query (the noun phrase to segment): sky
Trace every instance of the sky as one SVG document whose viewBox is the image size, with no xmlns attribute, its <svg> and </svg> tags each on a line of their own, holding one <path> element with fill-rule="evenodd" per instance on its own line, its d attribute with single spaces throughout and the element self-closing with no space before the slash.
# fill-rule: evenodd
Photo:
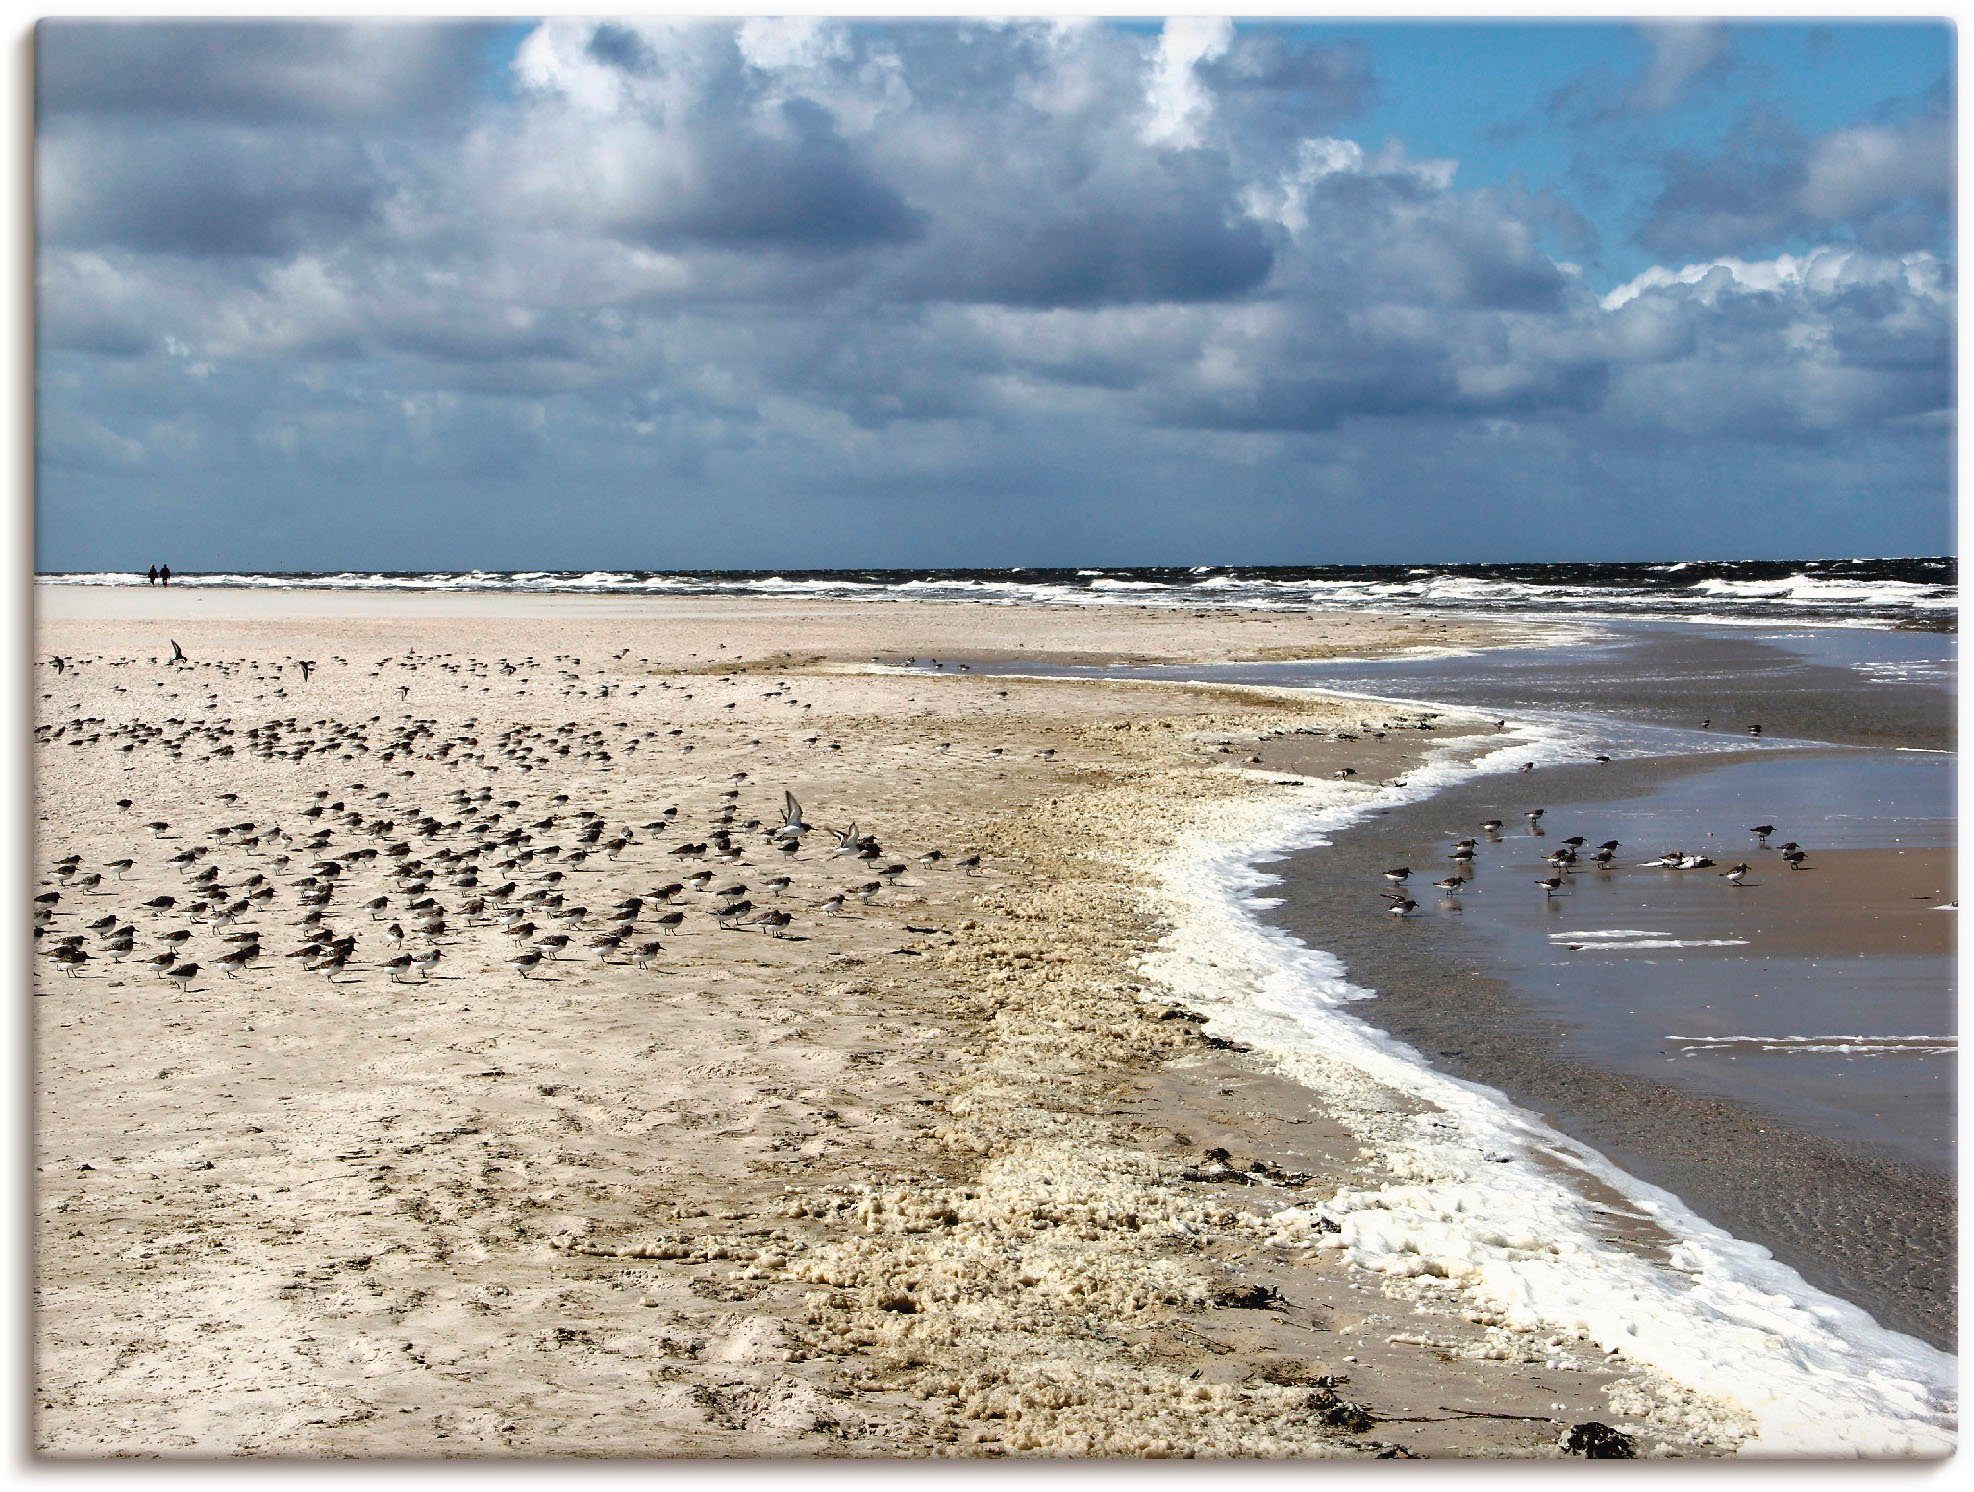
<svg viewBox="0 0 1974 1492">
<path fill-rule="evenodd" d="M 1128 23 L 849 23 L 803 18 L 733 22 L 43 22 L 37 32 L 37 569 L 344 570 L 1385 563 L 1928 554 L 1952 551 L 1955 314 L 1953 33 L 1944 24 Z"/>
</svg>

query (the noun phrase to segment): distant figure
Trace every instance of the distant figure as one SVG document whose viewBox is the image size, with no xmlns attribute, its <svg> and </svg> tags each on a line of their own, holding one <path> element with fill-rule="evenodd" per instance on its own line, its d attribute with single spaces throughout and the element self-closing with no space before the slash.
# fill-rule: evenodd
<svg viewBox="0 0 1974 1492">
<path fill-rule="evenodd" d="M 168 564 L 161 567 L 159 573 L 160 583 L 164 585 L 168 586 L 171 578 L 171 572 Z"/>
<path fill-rule="evenodd" d="M 154 564 L 149 567 L 147 574 L 147 583 L 151 585 L 156 585 L 158 581 L 158 567 Z"/>
</svg>

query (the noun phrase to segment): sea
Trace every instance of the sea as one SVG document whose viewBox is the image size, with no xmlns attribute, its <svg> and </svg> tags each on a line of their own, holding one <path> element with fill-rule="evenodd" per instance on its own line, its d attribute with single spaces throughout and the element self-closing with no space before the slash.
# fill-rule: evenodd
<svg viewBox="0 0 1974 1492">
<path fill-rule="evenodd" d="M 1474 1319 L 1589 1341 L 1742 1407 L 1755 1451 L 1786 1455 L 1936 1455 L 1952 1445 L 1957 1414 L 1955 1064 L 1957 561 L 1919 558 L 1617 564 L 801 571 L 379 572 L 175 575 L 179 586 L 652 595 L 732 595 L 1225 610 L 1350 610 L 1536 622 L 1510 647 L 1359 660 L 1083 669 L 1010 659 L 1004 671 L 1266 683 L 1357 696 L 1368 711 L 1437 708 L 1504 723 L 1383 786 L 1316 786 L 1184 845 L 1165 869 L 1171 931 L 1148 967 L 1231 1035 L 1336 1094 L 1363 1078 L 1361 1121 L 1402 1180 L 1281 1213 L 1280 1236 L 1455 1295 Z M 1610 869 L 1543 891 L 1550 849 L 1570 837 L 1622 845 Z M 1456 892 L 1429 892 L 1459 837 L 1477 838 L 1471 879 Z M 1390 867 L 1415 867 L 1413 916 L 1394 920 L 1381 893 Z M 54 584 L 144 585 L 142 574 L 43 575 Z M 1712 863 L 1690 871 L 1657 863 L 1672 849 Z M 1417 1113 L 1394 1115 L 1376 1091 L 1421 1100 Z M 1779 857 L 1784 842 L 1808 849 L 1800 870 Z M 1751 868 L 1739 887 L 1719 875 L 1738 862 Z"/>
<path fill-rule="evenodd" d="M 1957 603 L 1957 564 L 1952 557 L 1413 566 L 1062 568 L 716 571 L 644 569 L 572 571 L 502 571 L 180 572 L 171 583 L 191 587 L 659 595 L 750 595 L 855 599 L 928 599 L 1013 604 L 1123 605 L 1279 611 L 1318 609 L 1453 610 L 1469 614 L 1656 615 L 1729 621 L 1785 618 L 1952 629 Z M 44 583 L 125 586 L 146 584 L 142 572 L 50 572 L 37 577 Z"/>
</svg>

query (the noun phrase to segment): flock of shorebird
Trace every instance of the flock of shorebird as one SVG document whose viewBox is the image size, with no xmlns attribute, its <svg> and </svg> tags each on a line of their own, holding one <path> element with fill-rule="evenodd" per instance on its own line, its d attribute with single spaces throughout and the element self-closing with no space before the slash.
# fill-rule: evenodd
<svg viewBox="0 0 1974 1492">
<path fill-rule="evenodd" d="M 1573 835 L 1558 841 L 1558 847 L 1543 857 L 1552 874 L 1534 880 L 1547 900 L 1567 888 L 1569 875 L 1581 872 L 1608 874 L 1618 867 L 1616 857 L 1622 842 L 1613 838 L 1590 847 L 1586 836 Z M 1504 820 L 1490 819 L 1481 822 L 1479 836 L 1454 839 L 1448 858 L 1454 867 L 1450 873 L 1432 884 L 1444 894 L 1444 904 L 1457 912 L 1460 895 L 1473 879 L 1477 848 L 1483 839 L 1497 844 L 1503 838 Z M 1753 867 L 1745 860 L 1723 868 L 1707 855 L 1672 849 L 1640 864 L 1640 869 L 1713 870 L 1733 887 L 1746 886 Z M 1418 913 L 1419 903 L 1405 890 L 1414 872 L 1403 865 L 1384 871 L 1384 879 L 1399 889 L 1383 892 L 1391 916 L 1404 918 Z M 1809 855 L 1797 842 L 1789 841 L 1773 847 L 1792 870 L 1801 869 Z M 1750 827 L 1757 848 L 1766 849 L 1777 827 L 1769 823 Z M 1544 836 L 1542 822 L 1546 809 L 1534 808 L 1524 814 L 1530 835 Z"/>
<path fill-rule="evenodd" d="M 695 750 L 683 726 L 482 725 L 475 716 L 445 731 L 434 718 L 305 721 L 295 714 L 243 725 L 219 712 L 116 723 L 85 714 L 36 726 L 37 748 L 113 751 L 135 784 L 155 756 L 182 785 L 191 772 L 218 773 L 242 757 L 295 767 L 367 761 L 395 786 L 357 779 L 316 788 L 297 812 L 243 816 L 239 791 L 214 792 L 207 821 L 187 827 L 145 815 L 131 794 L 114 799 L 114 814 L 131 822 L 135 849 L 163 859 L 161 866 L 129 852 L 91 864 L 73 850 L 44 865 L 32 923 L 36 949 L 72 978 L 92 964 L 141 964 L 183 990 L 214 970 L 233 979 L 274 955 L 333 980 L 346 970 L 382 970 L 396 983 L 428 979 L 453 946 L 485 929 L 506 941 L 500 960 L 525 979 L 571 957 L 649 968 L 667 952 L 664 938 L 710 926 L 786 937 L 803 907 L 832 918 L 905 882 L 914 869 L 857 826 L 822 831 L 835 842 L 818 853 L 803 806 L 789 790 L 767 817 L 741 817 L 750 772 L 734 770 L 703 818 L 669 805 L 635 826 L 554 788 L 597 790 L 641 749 Z M 255 698 L 286 697 L 289 666 L 306 682 L 315 660 L 226 660 L 194 665 L 175 642 L 169 659 L 52 659 L 58 676 L 90 663 L 118 669 L 151 660 L 175 680 L 207 684 L 209 708 L 218 694 L 195 668 L 259 687 Z M 541 670 L 533 658 L 486 662 L 413 654 L 371 668 L 431 669 L 460 682 Z M 415 778 L 434 767 L 457 781 L 466 769 L 504 773 L 503 784 L 453 785 L 431 810 L 413 798 Z M 574 657 L 552 660 L 563 694 L 640 693 L 646 685 L 589 682 Z M 930 848 L 915 856 L 916 872 L 982 873 L 982 857 Z M 826 891 L 808 886 L 820 865 L 852 867 L 857 879 Z M 121 884 L 146 884 L 153 894 L 119 907 Z M 276 925 L 292 930 L 294 946 L 269 954 Z M 763 697 L 809 709 L 777 681 Z M 831 752 L 840 745 L 811 734 L 804 744 Z M 642 867 L 645 884 L 625 879 Z"/>
</svg>

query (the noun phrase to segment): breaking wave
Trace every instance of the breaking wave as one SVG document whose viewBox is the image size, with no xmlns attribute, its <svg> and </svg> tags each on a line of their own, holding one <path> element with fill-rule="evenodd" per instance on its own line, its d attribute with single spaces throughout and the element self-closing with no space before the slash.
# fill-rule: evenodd
<svg viewBox="0 0 1974 1492">
<path fill-rule="evenodd" d="M 245 572 L 180 573 L 172 583 L 189 587 L 648 595 L 750 595 L 865 600 L 895 597 L 988 603 L 1281 611 L 1310 610 L 1529 612 L 1594 616 L 1665 616 L 1707 621 L 1778 620 L 1954 630 L 1958 603 L 1956 560 L 1936 558 L 1614 564 L 1132 568 L 707 571 L 624 570 Z M 141 573 L 88 572 L 44 574 L 44 582 L 69 585 L 142 586 Z"/>
</svg>

